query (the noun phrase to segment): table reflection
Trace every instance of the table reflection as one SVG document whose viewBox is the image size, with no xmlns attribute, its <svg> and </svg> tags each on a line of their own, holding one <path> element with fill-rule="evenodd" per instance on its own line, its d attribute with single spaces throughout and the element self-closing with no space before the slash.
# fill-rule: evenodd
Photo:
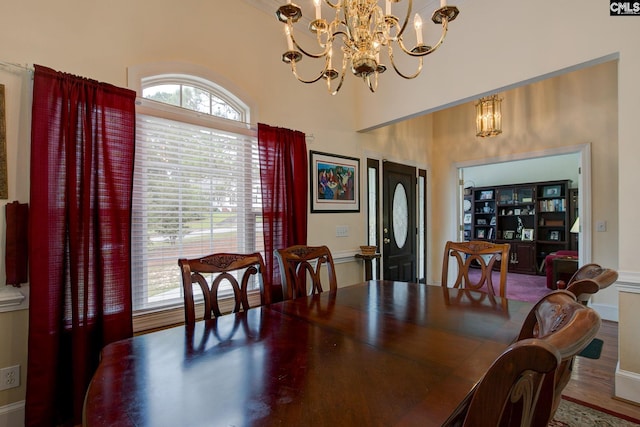
<svg viewBox="0 0 640 427">
<path fill-rule="evenodd" d="M 473 309 L 486 310 L 493 312 L 502 313 L 506 316 L 509 316 L 509 301 L 505 298 L 498 297 L 484 292 L 466 289 L 442 287 L 445 304 L 452 306 L 457 306 L 462 309 L 473 308 Z"/>
<path fill-rule="evenodd" d="M 224 352 L 232 350 L 237 347 L 250 345 L 263 339 L 267 328 L 259 310 L 247 310 L 219 321 L 220 317 L 204 322 L 198 322 L 185 326 L 185 362 L 209 353 Z"/>
</svg>

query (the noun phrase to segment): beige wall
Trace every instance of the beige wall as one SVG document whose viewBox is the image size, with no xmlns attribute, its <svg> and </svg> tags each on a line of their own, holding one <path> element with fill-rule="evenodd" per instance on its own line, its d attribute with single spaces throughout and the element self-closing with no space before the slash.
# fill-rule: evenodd
<svg viewBox="0 0 640 427">
<path fill-rule="evenodd" d="M 456 175 L 455 163 L 484 159 L 498 159 L 525 153 L 535 154 L 544 150 L 591 144 L 592 186 L 592 217 L 607 221 L 607 232 L 591 233 L 593 250 L 586 260 L 618 269 L 618 166 L 617 145 L 611 142 L 617 140 L 617 61 L 611 61 L 531 84 L 527 86 L 500 93 L 503 98 L 503 133 L 493 138 L 475 138 L 474 103 L 468 103 L 434 113 L 434 138 L 437 142 L 431 150 L 430 163 L 432 175 L 431 198 L 439 203 L 432 210 L 432 242 L 431 260 L 435 277 L 439 277 L 441 256 L 438 251 L 451 236 L 451 230 L 455 228 L 456 186 L 449 176 Z M 596 300 L 608 296 L 608 304 L 617 305 L 617 296 L 614 289 L 597 296 Z M 565 178 L 573 177 L 573 171 L 566 174 Z"/>
<path fill-rule="evenodd" d="M 493 138 L 475 138 L 474 102 L 469 102 L 424 116 L 368 132 L 366 147 L 381 152 L 397 153 L 395 157 L 413 165 L 417 158 L 422 167 L 427 167 L 429 199 L 429 236 L 428 283 L 440 283 L 442 250 L 446 241 L 456 238 L 458 198 L 456 165 L 474 161 L 496 161 L 519 155 L 537 155 L 545 150 L 590 144 L 592 156 L 592 217 L 607 220 L 607 233 L 593 233 L 593 253 L 588 255 L 591 261 L 618 268 L 618 199 L 617 146 L 611 142 L 617 140 L 617 61 L 611 61 L 500 93 L 503 98 L 503 133 Z M 617 305 L 615 289 L 597 296 L 610 304 Z M 398 147 L 398 140 L 411 143 L 415 148 L 402 152 Z M 574 176 L 576 172 L 570 171 L 564 178 Z"/>
<path fill-rule="evenodd" d="M 4 367 L 13 366 L 17 364 L 21 365 L 21 370 L 20 387 L 2 391 L 0 391 L 0 407 L 24 399 L 26 391 L 26 371 L 27 349 L 28 323 L 28 311 L 26 310 L 12 312 L 0 313 L 0 341 L 2 345 L 0 352 L 0 367 Z"/>
</svg>

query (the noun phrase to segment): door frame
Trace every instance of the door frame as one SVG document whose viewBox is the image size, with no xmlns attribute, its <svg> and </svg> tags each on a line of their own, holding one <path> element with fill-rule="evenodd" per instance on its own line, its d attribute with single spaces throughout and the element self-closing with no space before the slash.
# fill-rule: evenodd
<svg viewBox="0 0 640 427">
<path fill-rule="evenodd" d="M 421 253 L 417 256 L 416 265 L 416 275 L 419 281 L 427 282 L 429 261 L 428 258 L 428 249 L 430 246 L 428 239 L 428 219 L 429 215 L 427 210 L 428 202 L 427 169 L 422 165 L 416 165 L 415 163 L 399 161 L 378 157 L 375 154 L 366 156 L 368 168 L 375 167 L 377 171 L 376 193 L 375 194 L 377 210 L 377 222 L 376 237 L 378 244 L 379 252 L 383 255 L 384 247 L 381 243 L 383 234 L 383 224 L 381 218 L 384 206 L 384 202 L 382 194 L 384 182 L 382 162 L 383 163 L 388 161 L 414 168 L 417 171 L 415 176 L 416 182 L 415 190 L 416 200 L 416 250 L 421 249 Z M 380 261 L 379 270 L 380 274 L 384 269 L 383 256 L 378 260 Z M 371 206 L 368 199 L 370 198 L 369 189 L 367 189 L 367 207 Z M 421 189 L 423 193 L 422 206 L 419 193 Z M 422 190 L 419 184 L 421 179 L 424 184 Z M 420 265 L 422 265 L 422 273 L 423 277 L 420 277 Z M 367 219 L 371 214 L 369 208 L 367 211 Z M 423 247 L 420 248 L 420 238 L 422 239 Z M 420 216 L 420 210 L 422 210 L 422 219 Z"/>
<path fill-rule="evenodd" d="M 455 224 L 455 231 L 450 235 L 456 238 L 460 235 L 460 227 L 463 226 L 462 219 L 462 209 L 464 189 L 464 184 L 462 180 L 463 170 L 466 167 L 478 166 L 547 157 L 565 154 L 578 154 L 578 162 L 576 166 L 580 169 L 579 178 L 578 208 L 580 213 L 579 258 L 582 264 L 591 263 L 592 241 L 591 195 L 592 191 L 591 180 L 591 147 L 590 143 L 580 145 L 554 148 L 537 152 L 521 153 L 504 156 L 454 163 L 453 171 L 456 175 L 452 182 L 457 195 L 455 211 L 457 220 Z"/>
</svg>

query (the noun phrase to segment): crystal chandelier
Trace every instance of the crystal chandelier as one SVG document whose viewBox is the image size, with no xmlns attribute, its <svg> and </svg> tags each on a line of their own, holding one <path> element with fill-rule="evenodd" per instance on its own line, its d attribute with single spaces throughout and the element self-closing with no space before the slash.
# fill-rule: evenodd
<svg viewBox="0 0 640 427">
<path fill-rule="evenodd" d="M 398 17 L 392 14 L 392 4 L 404 2 L 401 0 L 383 0 L 385 4 L 384 9 L 378 4 L 378 0 L 337 0 L 336 4 L 328 0 L 313 0 L 315 7 L 315 17 L 308 26 L 309 31 L 315 35 L 320 50 L 315 54 L 302 48 L 294 35 L 294 25 L 302 16 L 302 9 L 288 0 L 286 4 L 281 6 L 276 13 L 277 18 L 284 24 L 288 48 L 282 57 L 283 62 L 290 64 L 295 78 L 304 83 L 314 83 L 324 78 L 326 82 L 329 93 L 336 94 L 341 89 L 348 67 L 356 77 L 361 77 L 373 93 L 377 88 L 379 75 L 388 69 L 380 60 L 380 54 L 385 48 L 391 65 L 398 75 L 406 79 L 413 79 L 420 74 L 423 64 L 423 57 L 433 52 L 443 43 L 448 27 L 448 23 L 456 18 L 459 12 L 458 7 L 446 5 L 446 0 L 440 0 L 440 8 L 434 11 L 431 20 L 442 27 L 440 38 L 433 47 L 423 43 L 422 20 L 416 13 L 413 21 L 416 37 L 416 45 L 410 49 L 406 47 L 404 38 L 406 29 L 412 12 L 412 0 L 407 1 L 406 15 L 401 24 Z M 303 59 L 303 54 L 308 57 L 322 60 L 325 64 L 317 75 L 307 80 L 299 76 L 296 64 Z M 404 74 L 398 67 L 394 59 L 394 44 L 407 55 L 418 58 L 418 69 L 412 74 Z M 335 11 L 335 16 L 330 23 L 322 17 L 322 1 Z M 339 70 L 334 67 L 332 58 L 337 47 L 342 50 L 342 63 Z M 333 88 L 332 81 L 339 78 L 337 86 Z"/>
<path fill-rule="evenodd" d="M 481 137 L 488 137 L 497 135 L 502 133 L 501 108 L 501 103 L 502 99 L 497 96 L 499 95 L 492 95 L 492 96 L 479 99 L 475 105 L 476 109 L 476 136 Z"/>
</svg>

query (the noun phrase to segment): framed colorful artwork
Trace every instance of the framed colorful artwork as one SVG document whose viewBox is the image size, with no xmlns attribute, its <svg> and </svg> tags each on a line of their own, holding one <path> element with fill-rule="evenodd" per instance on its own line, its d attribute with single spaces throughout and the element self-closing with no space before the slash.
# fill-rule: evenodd
<svg viewBox="0 0 640 427">
<path fill-rule="evenodd" d="M 360 212 L 360 174 L 359 159 L 350 157 L 314 151 L 310 151 L 310 179 L 311 213 L 327 212 Z"/>
</svg>

